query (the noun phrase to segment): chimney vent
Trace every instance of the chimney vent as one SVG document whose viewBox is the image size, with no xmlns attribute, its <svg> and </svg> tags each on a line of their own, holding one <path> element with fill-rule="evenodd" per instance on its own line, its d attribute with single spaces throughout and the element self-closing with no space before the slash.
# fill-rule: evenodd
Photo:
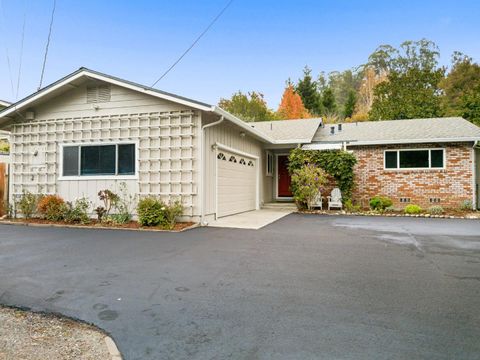
<svg viewBox="0 0 480 360">
<path fill-rule="evenodd" d="M 342 125 L 340 122 L 338 125 L 338 131 L 342 131 Z"/>
<path fill-rule="evenodd" d="M 330 129 L 330 135 L 334 135 L 335 131 L 335 127 L 333 126 L 331 126 Z"/>
</svg>

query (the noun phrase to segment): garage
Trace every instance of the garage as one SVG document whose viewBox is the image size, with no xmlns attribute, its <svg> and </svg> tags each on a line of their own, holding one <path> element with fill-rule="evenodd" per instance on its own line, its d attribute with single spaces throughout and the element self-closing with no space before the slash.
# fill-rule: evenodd
<svg viewBox="0 0 480 360">
<path fill-rule="evenodd" d="M 219 150 L 217 154 L 217 217 L 221 217 L 257 209 L 257 159 L 243 154 Z"/>
</svg>

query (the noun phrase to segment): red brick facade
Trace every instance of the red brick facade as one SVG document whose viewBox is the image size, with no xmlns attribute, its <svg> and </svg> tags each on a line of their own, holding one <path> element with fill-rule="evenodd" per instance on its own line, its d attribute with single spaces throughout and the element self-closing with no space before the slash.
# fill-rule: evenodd
<svg viewBox="0 0 480 360">
<path fill-rule="evenodd" d="M 401 202 L 400 198 L 406 198 L 410 200 L 409 204 L 417 204 L 424 208 L 434 205 L 440 205 L 445 208 L 457 208 L 465 200 L 472 201 L 474 194 L 474 172 L 473 167 L 474 157 L 472 149 L 472 143 L 451 143 L 447 144 L 421 144 L 350 147 L 356 157 L 358 162 L 355 168 L 355 179 L 356 185 L 352 197 L 354 201 L 364 207 L 368 207 L 369 199 L 376 195 L 385 195 L 391 198 L 396 208 L 404 208 L 408 203 Z M 384 170 L 384 151 L 388 149 L 406 149 L 409 148 L 445 148 L 445 169 L 411 170 Z M 434 198 L 440 199 L 438 203 L 429 202 Z"/>
</svg>

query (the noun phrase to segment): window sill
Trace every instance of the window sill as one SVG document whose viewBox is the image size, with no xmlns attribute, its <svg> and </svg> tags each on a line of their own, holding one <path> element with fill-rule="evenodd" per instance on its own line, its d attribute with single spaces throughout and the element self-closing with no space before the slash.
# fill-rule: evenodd
<svg viewBox="0 0 480 360">
<path fill-rule="evenodd" d="M 97 176 L 93 175 L 90 175 L 86 176 L 60 176 L 57 181 L 72 181 L 93 180 L 138 180 L 138 175 L 99 175 Z"/>
</svg>

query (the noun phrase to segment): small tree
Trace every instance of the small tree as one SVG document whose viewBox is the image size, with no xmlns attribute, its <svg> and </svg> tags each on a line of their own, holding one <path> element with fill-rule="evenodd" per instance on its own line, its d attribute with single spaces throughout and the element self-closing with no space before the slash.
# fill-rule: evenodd
<svg viewBox="0 0 480 360">
<path fill-rule="evenodd" d="M 350 118 L 352 115 L 355 109 L 356 99 L 356 95 L 355 91 L 351 90 L 348 95 L 345 105 L 344 110 L 344 117 L 346 118 Z"/>
<path fill-rule="evenodd" d="M 278 114 L 280 118 L 287 119 L 298 119 L 309 118 L 310 116 L 309 112 L 305 107 L 299 94 L 296 93 L 293 86 L 290 81 L 286 87 L 278 110 Z"/>
<path fill-rule="evenodd" d="M 326 174 L 321 168 L 314 164 L 307 164 L 298 169 L 294 170 L 291 178 L 292 182 L 292 192 L 297 205 L 300 207 L 306 206 L 310 210 L 322 188 L 326 183 Z"/>
</svg>

